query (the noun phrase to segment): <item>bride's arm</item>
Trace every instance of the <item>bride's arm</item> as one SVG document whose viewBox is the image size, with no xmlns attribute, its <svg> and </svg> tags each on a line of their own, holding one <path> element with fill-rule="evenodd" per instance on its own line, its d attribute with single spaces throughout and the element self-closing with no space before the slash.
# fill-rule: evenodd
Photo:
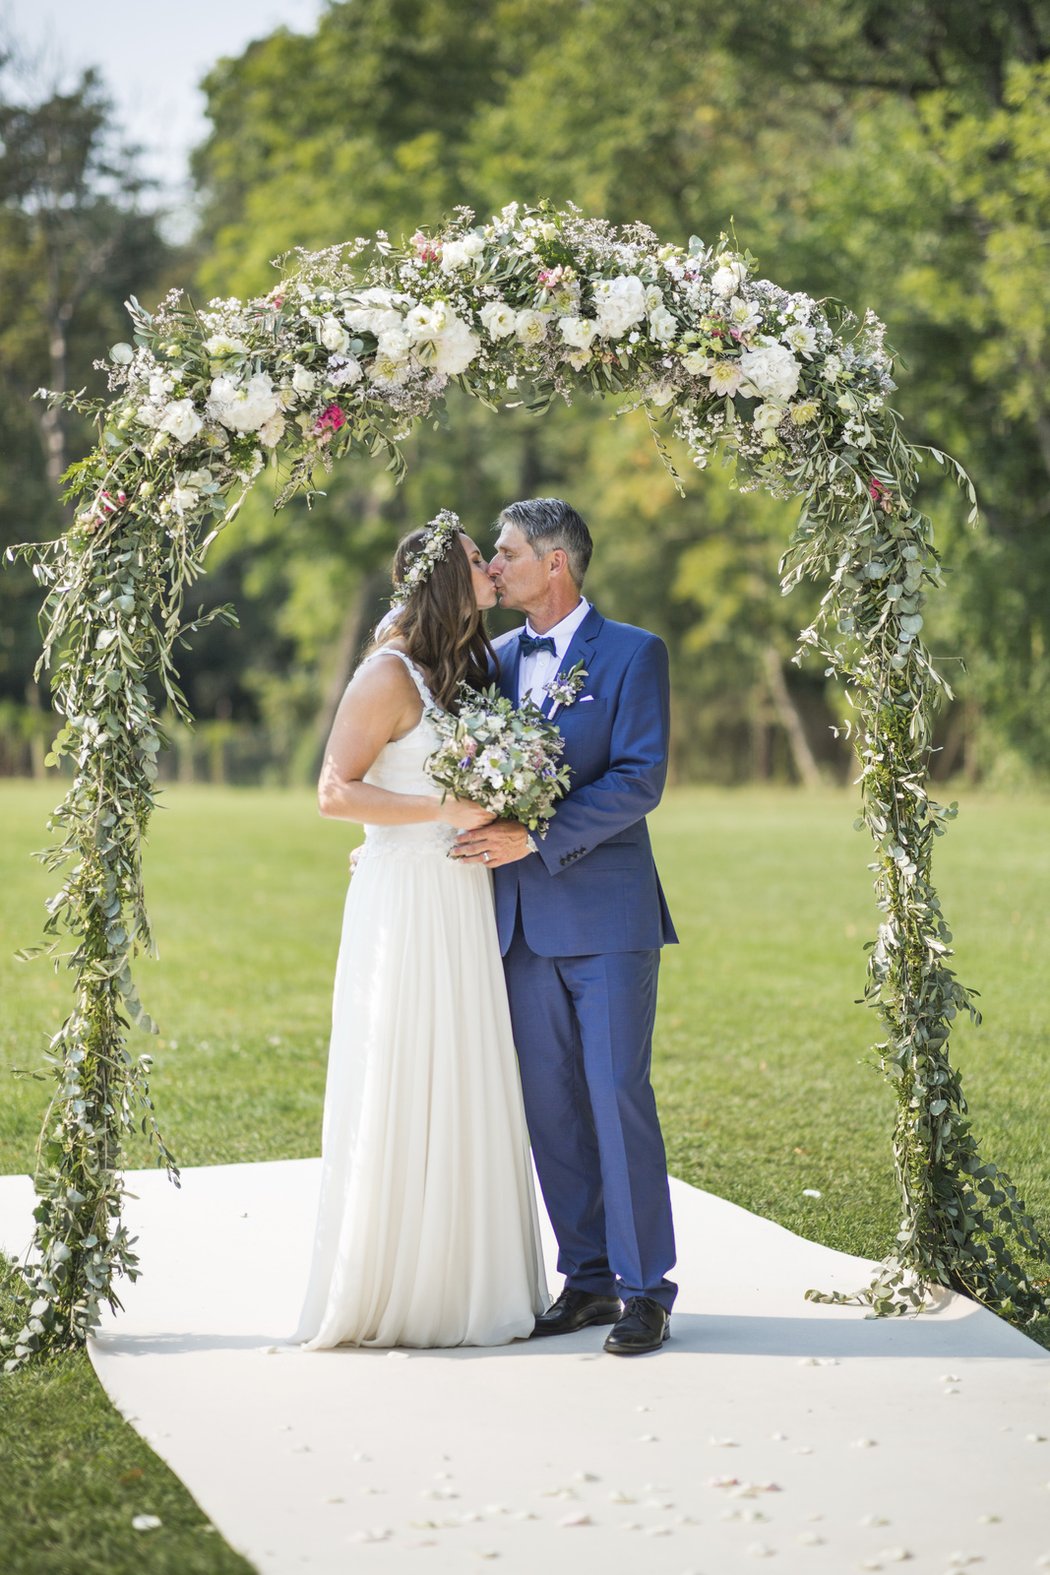
<svg viewBox="0 0 1050 1575">
<path fill-rule="evenodd" d="M 318 785 L 318 802 L 322 816 L 378 825 L 393 825 L 438 821 L 461 828 L 478 826 L 493 818 L 478 806 L 448 797 L 443 803 L 437 795 L 395 793 L 366 783 L 362 780 L 386 743 L 407 733 L 420 718 L 420 700 L 410 678 L 399 660 L 373 661 L 358 671 L 343 695 L 326 747 Z"/>
</svg>

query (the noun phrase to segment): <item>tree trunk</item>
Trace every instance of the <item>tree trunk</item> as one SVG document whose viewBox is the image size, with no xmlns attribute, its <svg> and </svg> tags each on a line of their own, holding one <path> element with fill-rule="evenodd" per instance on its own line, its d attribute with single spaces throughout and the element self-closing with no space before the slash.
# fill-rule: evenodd
<svg viewBox="0 0 1050 1575">
<path fill-rule="evenodd" d="M 320 769 L 325 744 L 357 656 L 369 632 L 370 611 L 388 581 L 385 572 L 374 571 L 363 576 L 356 594 L 348 607 L 331 657 L 321 703 L 316 713 L 312 731 L 315 737 L 314 774 Z"/>
<path fill-rule="evenodd" d="M 792 698 L 784 676 L 781 658 L 774 647 L 768 646 L 763 649 L 762 660 L 770 696 L 778 721 L 785 731 L 794 765 L 800 779 L 807 787 L 819 787 L 822 782 L 821 772 L 808 742 L 801 716 Z"/>
<path fill-rule="evenodd" d="M 60 481 L 68 465 L 64 411 L 59 408 L 45 408 L 40 418 L 44 441 L 46 471 L 51 492 L 58 499 L 60 492 Z M 53 303 L 49 315 L 49 347 L 50 387 L 55 390 L 66 390 L 68 381 L 68 350 L 67 329 L 72 310 L 68 303 Z"/>
<path fill-rule="evenodd" d="M 45 761 L 46 751 L 44 737 L 40 728 L 34 725 L 29 729 L 28 743 L 32 778 L 39 780 L 45 779 L 47 772 Z M 44 711 L 37 682 L 32 678 L 27 682 L 25 694 L 26 702 L 32 713 L 43 716 Z"/>
</svg>

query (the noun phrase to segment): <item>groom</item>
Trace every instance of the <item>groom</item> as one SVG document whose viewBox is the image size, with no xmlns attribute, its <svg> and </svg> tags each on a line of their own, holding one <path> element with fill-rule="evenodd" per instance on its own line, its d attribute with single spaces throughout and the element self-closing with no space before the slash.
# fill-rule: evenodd
<svg viewBox="0 0 1050 1575">
<path fill-rule="evenodd" d="M 513 503 L 499 515 L 497 549 L 489 570 L 503 605 L 527 613 L 526 625 L 496 641 L 500 688 L 515 704 L 531 697 L 561 729 L 572 782 L 543 840 L 535 841 L 521 824 L 497 821 L 459 837 L 455 856 L 484 862 L 495 871 L 495 903 L 529 1128 L 544 1199 L 557 1236 L 565 1288 L 535 1326 L 534 1335 L 556 1335 L 594 1324 L 613 1324 L 604 1350 L 624 1356 L 657 1350 L 667 1338 L 676 1286 L 667 1278 L 675 1253 L 664 1147 L 649 1077 L 660 946 L 677 940 L 655 869 L 644 815 L 659 803 L 666 775 L 669 699 L 667 652 L 661 640 L 644 630 L 606 620 L 580 593 L 593 546 L 587 526 L 573 509 L 557 498 Z M 544 687 L 581 663 L 584 675 L 576 697 L 554 705 Z"/>
</svg>

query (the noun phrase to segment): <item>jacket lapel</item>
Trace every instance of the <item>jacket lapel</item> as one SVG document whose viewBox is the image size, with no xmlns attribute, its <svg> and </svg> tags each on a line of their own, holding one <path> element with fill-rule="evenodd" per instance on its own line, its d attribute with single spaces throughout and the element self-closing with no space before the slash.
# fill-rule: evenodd
<svg viewBox="0 0 1050 1575">
<path fill-rule="evenodd" d="M 514 706 L 518 705 L 518 689 L 521 655 L 521 647 L 518 637 L 519 631 L 515 631 L 513 636 L 500 650 L 498 664 L 498 686 L 501 694 L 510 700 Z"/>
<path fill-rule="evenodd" d="M 580 660 L 587 669 L 593 645 L 605 620 L 592 604 L 583 620 L 575 632 L 555 675 L 559 677 L 566 673 Z M 541 708 L 544 715 L 548 715 L 552 700 L 547 695 Z"/>
</svg>

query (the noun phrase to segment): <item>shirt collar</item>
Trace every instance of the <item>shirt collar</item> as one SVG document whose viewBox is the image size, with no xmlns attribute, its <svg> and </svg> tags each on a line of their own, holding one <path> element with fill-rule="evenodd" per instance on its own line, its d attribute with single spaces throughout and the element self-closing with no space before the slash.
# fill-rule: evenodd
<svg viewBox="0 0 1050 1575">
<path fill-rule="evenodd" d="M 546 632 L 546 637 L 554 639 L 556 654 L 559 661 L 563 659 L 576 631 L 590 610 L 590 603 L 582 596 L 580 602 L 557 624 Z M 527 634 L 535 637 L 537 633 L 527 617 L 525 627 Z"/>
</svg>

